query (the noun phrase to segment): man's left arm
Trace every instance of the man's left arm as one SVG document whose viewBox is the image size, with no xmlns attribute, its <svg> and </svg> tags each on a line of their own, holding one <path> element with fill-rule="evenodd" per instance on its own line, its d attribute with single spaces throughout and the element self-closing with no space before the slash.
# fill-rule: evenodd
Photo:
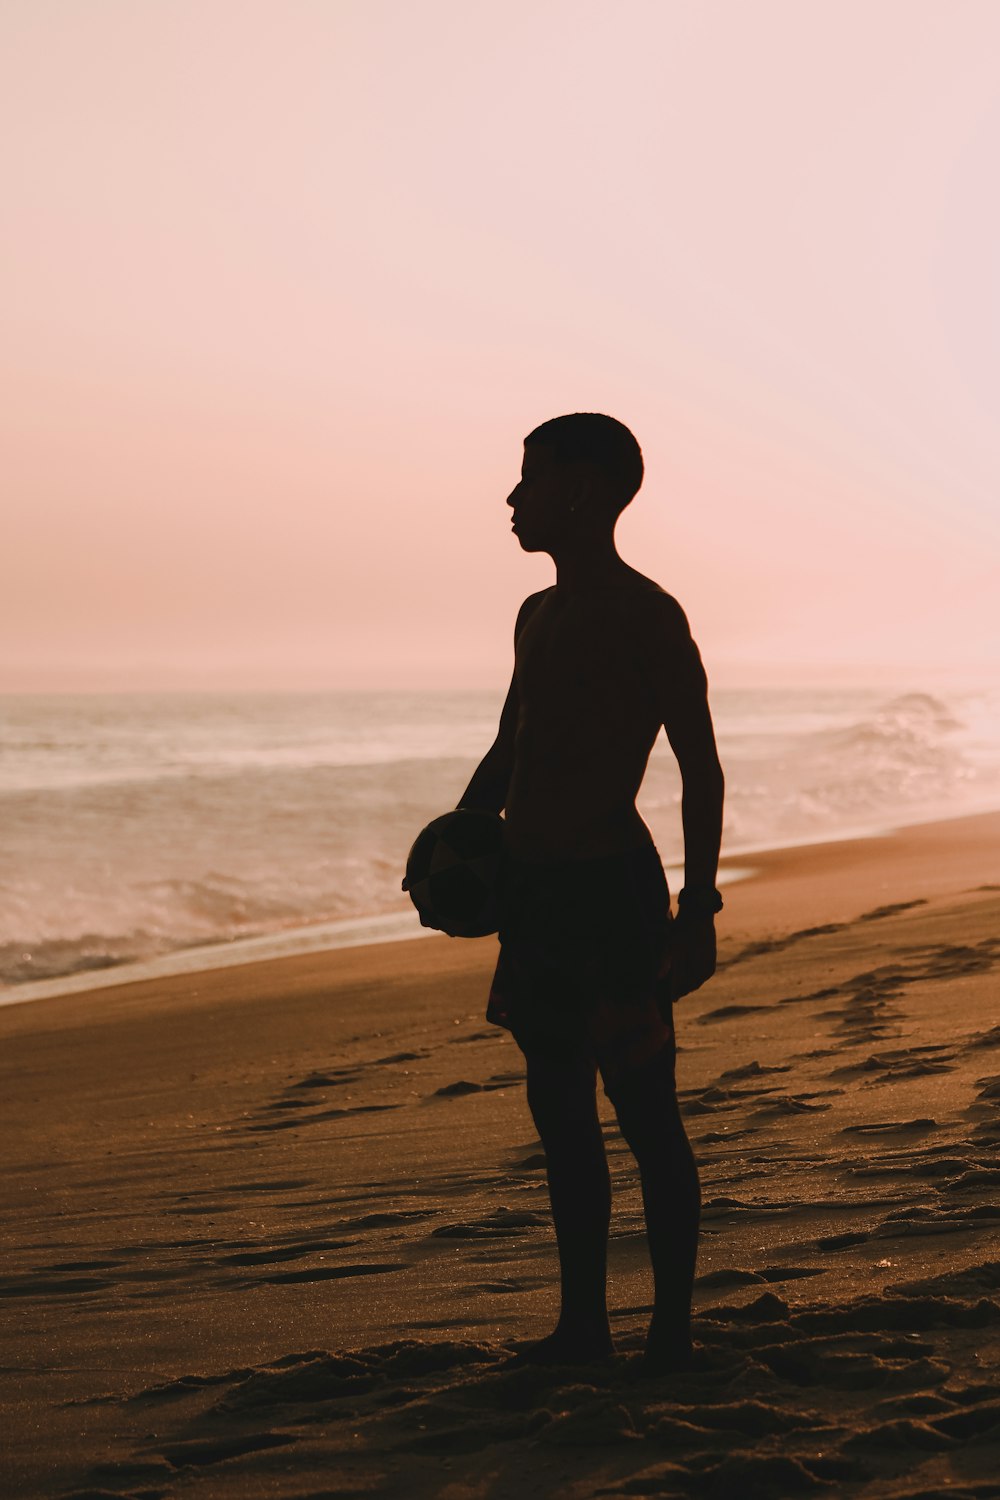
<svg viewBox="0 0 1000 1500">
<path fill-rule="evenodd" d="M 723 821 L 724 777 L 718 755 L 708 698 L 706 673 L 683 611 L 669 595 L 659 598 L 653 641 L 653 663 L 657 709 L 682 775 L 682 818 L 685 853 L 685 882 L 673 928 L 671 964 L 671 990 L 675 999 L 699 987 L 714 973 L 716 958 L 714 915 L 717 903 L 716 882 Z"/>
</svg>

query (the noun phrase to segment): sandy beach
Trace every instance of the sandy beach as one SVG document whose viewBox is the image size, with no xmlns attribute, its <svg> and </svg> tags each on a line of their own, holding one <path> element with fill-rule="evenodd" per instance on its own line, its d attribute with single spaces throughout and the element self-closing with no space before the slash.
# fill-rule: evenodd
<svg viewBox="0 0 1000 1500">
<path fill-rule="evenodd" d="M 733 859 L 756 873 L 727 889 L 717 977 L 678 1006 L 678 1084 L 705 1194 L 693 1373 L 647 1380 L 636 1370 L 651 1294 L 637 1174 L 601 1095 L 614 1189 L 609 1298 L 619 1354 L 611 1365 L 555 1370 L 501 1368 L 516 1342 L 549 1331 L 557 1308 L 556 1262 L 544 1174 L 514 1042 L 482 1019 L 497 942 L 435 938 L 308 955 L 129 984 L 0 1008 L 0 1104 L 4 1137 L 0 1493 L 13 1497 L 260 1497 L 641 1495 L 722 1496 L 1000 1496 L 1000 812 L 905 829 L 895 834 Z"/>
</svg>

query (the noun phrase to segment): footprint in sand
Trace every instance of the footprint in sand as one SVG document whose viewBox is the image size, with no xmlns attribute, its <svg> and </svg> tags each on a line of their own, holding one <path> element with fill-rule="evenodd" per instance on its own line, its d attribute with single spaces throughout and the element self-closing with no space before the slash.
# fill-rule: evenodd
<svg viewBox="0 0 1000 1500">
<path fill-rule="evenodd" d="M 457 1097 L 482 1091 L 484 1086 L 476 1081 L 460 1080 L 454 1083 L 443 1086 L 434 1091 L 434 1097 Z"/>
<path fill-rule="evenodd" d="M 696 1139 L 695 1144 L 699 1145 L 729 1144 L 737 1142 L 751 1135 L 759 1134 L 759 1127 L 749 1127 L 727 1131 L 709 1132 Z"/>
<path fill-rule="evenodd" d="M 320 1240 L 308 1242 L 302 1242 L 284 1247 L 239 1252 L 223 1256 L 217 1258 L 215 1264 L 222 1266 L 232 1265 L 245 1266 L 276 1264 L 302 1258 L 308 1255 L 347 1248 L 355 1244 L 357 1240 Z"/>
<path fill-rule="evenodd" d="M 392 1227 L 437 1216 L 435 1210 L 408 1209 L 399 1209 L 373 1212 L 344 1222 L 340 1227 L 351 1230 L 359 1228 Z"/>
<path fill-rule="evenodd" d="M 126 1264 L 125 1260 L 85 1260 L 55 1263 L 46 1269 L 51 1272 L 86 1271 L 115 1269 Z"/>
<path fill-rule="evenodd" d="M 925 898 L 918 898 L 909 901 L 901 902 L 880 906 L 860 915 L 857 920 L 863 922 L 878 920 L 893 916 L 904 911 L 929 904 Z"/>
<path fill-rule="evenodd" d="M 841 994 L 844 989 L 840 986 L 825 987 L 803 995 L 796 995 L 784 997 L 777 1002 L 780 1006 L 805 1004 L 831 998 Z"/>
<path fill-rule="evenodd" d="M 850 1231 L 821 1237 L 814 1242 L 817 1249 L 825 1252 L 849 1248 L 868 1242 L 871 1237 L 870 1233 L 863 1231 Z"/>
<path fill-rule="evenodd" d="M 759 1118 L 771 1115 L 778 1116 L 828 1111 L 833 1106 L 828 1102 L 813 1102 L 814 1096 L 808 1095 L 799 1096 L 780 1096 L 767 1100 L 754 1110 L 754 1117 Z M 842 1090 L 826 1091 L 842 1093 Z"/>
<path fill-rule="evenodd" d="M 681 1111 L 684 1115 L 712 1114 L 735 1110 L 750 1100 L 771 1094 L 774 1086 L 766 1086 L 758 1089 L 721 1089 L 717 1087 L 710 1087 L 706 1089 L 687 1089 L 678 1091 Z"/>
<path fill-rule="evenodd" d="M 963 1050 L 982 1049 L 1000 1047 L 1000 1025 L 997 1025 L 968 1039 Z"/>
<path fill-rule="evenodd" d="M 759 1273 L 735 1269 L 721 1269 L 716 1271 L 702 1274 L 696 1277 L 695 1286 L 708 1288 L 725 1287 L 735 1287 L 762 1283 L 765 1279 Z"/>
<path fill-rule="evenodd" d="M 548 1221 L 543 1217 L 530 1211 L 516 1210 L 501 1206 L 482 1218 L 443 1225 L 431 1231 L 431 1238 L 484 1239 L 517 1236 L 534 1227 L 545 1225 Z"/>
<path fill-rule="evenodd" d="M 790 1071 L 790 1065 L 783 1065 L 765 1066 L 755 1060 L 742 1066 L 723 1071 L 719 1076 L 721 1080 L 739 1080 L 786 1072 Z"/>
<path fill-rule="evenodd" d="M 78 1296 L 103 1290 L 116 1286 L 116 1280 L 98 1276 L 65 1276 L 47 1277 L 31 1274 L 22 1276 L 0 1277 L 0 1298 L 20 1298 Z"/>
<path fill-rule="evenodd" d="M 214 1202 L 198 1204 L 183 1201 L 187 1195 L 179 1195 L 178 1206 L 172 1207 L 162 1211 L 173 1216 L 207 1216 L 229 1214 L 237 1210 L 238 1205 L 225 1202 Z"/>
<path fill-rule="evenodd" d="M 680 1105 L 681 1114 L 685 1117 L 717 1113 L 716 1106 L 710 1102 L 697 1098 L 682 1101 Z"/>
<path fill-rule="evenodd" d="M 709 1199 L 702 1204 L 702 1218 L 708 1220 L 743 1218 L 754 1211 L 752 1205 L 725 1195 Z"/>
<path fill-rule="evenodd" d="M 778 1267 L 766 1267 L 762 1269 L 760 1274 L 764 1281 L 772 1283 L 790 1280 L 798 1280 L 826 1274 L 826 1267 L 820 1267 L 780 1266 Z"/>
<path fill-rule="evenodd" d="M 292 1118 L 284 1118 L 260 1122 L 247 1126 L 248 1131 L 256 1133 L 299 1128 L 332 1119 L 399 1108 L 399 1104 L 373 1104 L 369 1105 L 348 1106 L 326 1109 L 315 1108 L 308 1114 L 299 1114 Z"/>
<path fill-rule="evenodd" d="M 916 977 L 930 979 L 961 977 L 965 975 L 985 972 L 991 969 L 997 961 L 998 956 L 997 945 L 992 939 L 973 947 L 954 945 L 940 945 L 920 950 L 930 957 L 922 968 L 915 971 Z"/>
<path fill-rule="evenodd" d="M 231 1459 L 266 1450 L 290 1446 L 299 1440 L 297 1436 L 272 1432 L 191 1440 L 179 1443 L 163 1450 L 163 1456 L 175 1470 L 187 1467 L 204 1467 Z"/>
<path fill-rule="evenodd" d="M 973 1167 L 953 1179 L 942 1184 L 941 1192 L 960 1192 L 975 1187 L 983 1187 L 994 1188 L 1000 1185 L 1000 1166 L 986 1161 L 981 1164 Z"/>
<path fill-rule="evenodd" d="M 357 1081 L 360 1076 L 359 1069 L 342 1069 L 329 1073 L 315 1072 L 289 1086 L 295 1089 L 305 1089 L 333 1087 L 348 1083 Z"/>
<path fill-rule="evenodd" d="M 697 1018 L 698 1024 L 706 1025 L 758 1012 L 768 1011 L 777 1008 L 773 1005 L 761 1004 L 730 1004 L 713 1010 L 702 1015 Z"/>
<path fill-rule="evenodd" d="M 826 1274 L 826 1267 L 804 1267 L 792 1266 L 782 1267 L 770 1266 L 755 1272 L 736 1269 L 723 1269 L 705 1274 L 696 1278 L 695 1286 L 709 1288 L 774 1283 L 789 1280 L 804 1279 Z"/>
<path fill-rule="evenodd" d="M 850 924 L 839 922 L 819 925 L 795 931 L 780 939 L 765 939 L 750 943 L 730 958 L 720 961 L 717 967 L 719 973 L 749 959 L 782 951 L 802 941 L 813 937 L 834 934 L 845 928 Z"/>
<path fill-rule="evenodd" d="M 250 1287 L 261 1284 L 298 1284 L 354 1277 L 382 1275 L 409 1268 L 407 1262 L 395 1263 L 366 1263 L 312 1268 L 260 1277 L 243 1282 L 242 1285 Z"/>
<path fill-rule="evenodd" d="M 888 1023 L 901 1018 L 903 1013 L 898 1007 L 891 1004 L 888 996 L 895 997 L 896 991 L 880 992 L 868 988 L 855 991 L 840 1008 L 821 1013 L 821 1019 L 829 1019 L 835 1021 L 834 1032 L 842 1035 L 846 1041 L 856 1044 L 879 1040 L 886 1036 Z"/>
<path fill-rule="evenodd" d="M 432 1097 L 457 1097 L 482 1092 L 492 1091 L 512 1086 L 524 1080 L 519 1076 L 503 1075 L 495 1080 L 482 1083 L 466 1080 L 460 1080 L 436 1089 Z"/>
<path fill-rule="evenodd" d="M 937 1209 L 915 1206 L 889 1214 L 875 1232 L 875 1238 L 888 1239 L 967 1232 L 981 1226 L 995 1232 L 995 1226 L 1000 1217 L 1000 1207 L 993 1205 L 979 1205 L 970 1209 L 952 1208 Z"/>
<path fill-rule="evenodd" d="M 754 1119 L 761 1119 L 769 1115 L 816 1115 L 832 1108 L 831 1098 L 843 1094 L 843 1089 L 820 1089 L 812 1094 L 777 1094 L 767 1100 L 762 1100 L 753 1113 Z"/>
<path fill-rule="evenodd" d="M 967 1169 L 968 1161 L 964 1158 L 941 1154 L 942 1148 L 934 1147 L 927 1153 L 899 1153 L 896 1157 L 876 1158 L 890 1164 L 894 1163 L 897 1169 L 910 1175 L 933 1179 L 954 1177 Z M 952 1147 L 946 1147 L 942 1150 L 946 1153 Z"/>
<path fill-rule="evenodd" d="M 220 1191 L 232 1193 L 251 1193 L 284 1192 L 306 1188 L 314 1185 L 314 1179 L 277 1179 L 273 1180 L 243 1182 L 224 1186 Z"/>
<path fill-rule="evenodd" d="M 345 1068 L 311 1073 L 289 1085 L 283 1096 L 258 1107 L 257 1114 L 266 1116 L 255 1121 L 244 1116 L 238 1126 L 252 1133 L 260 1133 L 294 1129 L 347 1116 L 399 1108 L 401 1103 L 343 1105 L 327 1108 L 325 1091 L 358 1082 L 363 1076 L 359 1068 Z M 323 1095 L 314 1098 L 306 1096 L 306 1091 L 323 1090 Z"/>
<path fill-rule="evenodd" d="M 870 1055 L 863 1060 L 846 1064 L 832 1071 L 828 1077 L 847 1077 L 868 1073 L 880 1073 L 881 1077 L 871 1080 L 875 1084 L 891 1082 L 900 1077 L 925 1076 L 953 1071 L 953 1055 L 944 1043 L 885 1051 Z"/>
<path fill-rule="evenodd" d="M 866 1079 L 864 1087 L 869 1088 L 884 1086 L 910 1078 L 918 1078 L 938 1075 L 954 1071 L 951 1065 L 917 1061 L 909 1065 L 897 1065 L 876 1077 Z"/>
</svg>

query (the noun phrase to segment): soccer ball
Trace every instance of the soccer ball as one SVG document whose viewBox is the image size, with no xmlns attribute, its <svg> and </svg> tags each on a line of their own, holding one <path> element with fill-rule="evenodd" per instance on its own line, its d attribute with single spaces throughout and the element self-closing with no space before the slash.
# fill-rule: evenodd
<svg viewBox="0 0 1000 1500">
<path fill-rule="evenodd" d="M 498 882 L 502 855 L 503 821 L 499 815 L 477 809 L 459 808 L 437 817 L 419 833 L 408 855 L 403 890 L 407 890 L 424 923 L 454 936 L 477 937 L 497 932 L 499 924 Z"/>
</svg>

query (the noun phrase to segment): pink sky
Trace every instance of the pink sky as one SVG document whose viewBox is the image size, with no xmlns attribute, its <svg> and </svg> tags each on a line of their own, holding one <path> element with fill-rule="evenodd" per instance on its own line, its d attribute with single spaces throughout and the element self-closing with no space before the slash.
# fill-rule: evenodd
<svg viewBox="0 0 1000 1500">
<path fill-rule="evenodd" d="M 7 0 L 0 17 L 3 232 L 0 236 L 5 522 L 0 567 L 0 689 L 502 685 L 510 671 L 512 622 L 523 595 L 551 581 L 551 562 L 520 553 L 504 507 L 529 428 L 564 410 L 606 410 L 631 425 L 646 453 L 647 482 L 618 528 L 623 556 L 681 598 L 716 682 L 885 675 L 913 685 L 997 668 L 1000 543 L 1000 224 L 995 177 L 1000 151 L 1000 5 L 972 0 L 730 0 L 530 0 L 394 0 L 149 0 Z"/>
</svg>

